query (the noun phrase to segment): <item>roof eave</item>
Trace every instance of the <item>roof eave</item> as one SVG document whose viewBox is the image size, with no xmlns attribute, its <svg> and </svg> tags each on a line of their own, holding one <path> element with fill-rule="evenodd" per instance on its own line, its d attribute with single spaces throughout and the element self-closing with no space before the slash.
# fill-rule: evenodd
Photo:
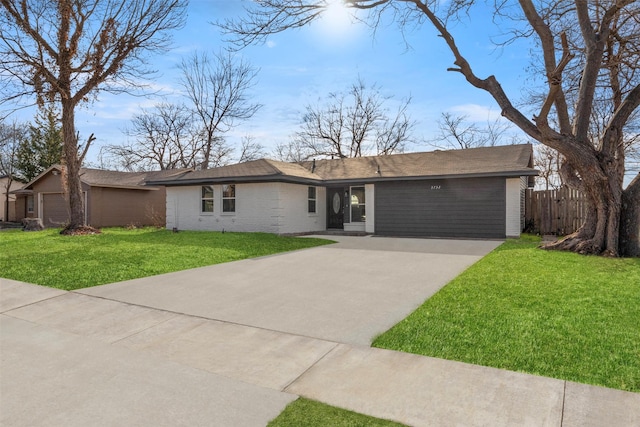
<svg viewBox="0 0 640 427">
<path fill-rule="evenodd" d="M 147 186 L 143 184 L 139 185 L 126 185 L 108 184 L 94 183 L 92 184 L 88 184 L 89 186 L 94 187 L 106 188 L 121 189 L 135 190 L 148 191 L 155 191 L 159 190 L 159 187 Z"/>
<path fill-rule="evenodd" d="M 216 177 L 214 178 L 208 177 L 188 179 L 148 181 L 146 185 L 179 186 L 200 185 L 213 184 L 254 183 L 275 182 L 279 182 L 314 185 L 323 185 L 324 181 L 310 178 L 298 177 L 277 174 L 275 175 L 255 176 L 233 177 Z"/>
<path fill-rule="evenodd" d="M 412 181 L 425 180 L 448 179 L 473 178 L 490 177 L 506 177 L 537 176 L 539 171 L 528 169 L 525 170 L 494 172 L 484 172 L 461 174 L 448 174 L 428 175 L 406 176 L 396 176 L 388 177 L 382 176 L 355 178 L 333 179 L 329 179 L 322 181 L 326 184 L 341 184 L 364 183 L 369 183 L 395 181 Z"/>
<path fill-rule="evenodd" d="M 13 190 L 8 192 L 8 194 L 23 195 L 28 195 L 33 194 L 33 190 L 31 189 L 22 188 L 20 189 Z"/>
<path fill-rule="evenodd" d="M 528 169 L 521 170 L 494 172 L 473 173 L 463 174 L 450 174 L 384 177 L 384 176 L 354 178 L 334 179 L 315 179 L 282 175 L 271 175 L 259 176 L 202 178 L 171 180 L 166 180 L 148 181 L 146 185 L 179 186 L 236 183 L 251 183 L 282 182 L 299 184 L 318 185 L 328 185 L 362 183 L 370 183 L 390 181 L 409 181 L 460 178 L 501 177 L 537 176 L 539 171 Z"/>
</svg>

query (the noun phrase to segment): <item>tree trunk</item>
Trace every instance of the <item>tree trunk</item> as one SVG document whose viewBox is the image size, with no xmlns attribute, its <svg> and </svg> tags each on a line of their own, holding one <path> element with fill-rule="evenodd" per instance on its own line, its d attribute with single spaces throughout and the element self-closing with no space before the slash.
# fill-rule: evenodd
<svg viewBox="0 0 640 427">
<path fill-rule="evenodd" d="M 81 228 L 85 225 L 85 212 L 84 201 L 80 177 L 80 171 L 81 163 L 78 154 L 78 143 L 75 129 L 74 106 L 67 100 L 62 100 L 62 129 L 64 145 L 63 158 L 65 169 L 64 183 L 66 195 L 69 205 L 69 223 L 64 230 L 71 231 Z"/>
<path fill-rule="evenodd" d="M 10 175 L 9 173 L 8 178 L 6 185 L 5 197 L 5 201 L 4 208 L 5 206 L 4 217 L 4 221 L 7 222 L 9 221 L 9 201 L 10 197 L 9 192 L 10 191 L 13 180 L 11 174 Z"/>
<path fill-rule="evenodd" d="M 634 257 L 640 257 L 640 174 L 638 174 L 623 193 L 620 232 L 620 252 L 621 256 Z"/>
<path fill-rule="evenodd" d="M 585 222 L 576 232 L 559 241 L 542 246 L 546 249 L 566 250 L 584 254 L 589 254 L 611 256 L 619 256 L 621 247 L 620 241 L 628 242 L 628 235 L 622 233 L 621 222 L 623 207 L 623 197 L 622 186 L 616 168 L 616 164 L 600 154 L 586 148 L 578 153 L 569 153 L 565 154 L 573 169 L 577 171 L 581 178 L 582 189 L 588 201 L 588 210 Z"/>
</svg>

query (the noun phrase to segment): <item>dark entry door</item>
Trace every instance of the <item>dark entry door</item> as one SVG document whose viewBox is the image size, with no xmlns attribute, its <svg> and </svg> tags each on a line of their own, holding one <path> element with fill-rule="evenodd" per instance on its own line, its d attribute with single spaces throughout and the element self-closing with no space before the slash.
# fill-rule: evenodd
<svg viewBox="0 0 640 427">
<path fill-rule="evenodd" d="M 327 218 L 327 228 L 334 229 L 343 229 L 344 225 L 344 204 L 343 195 L 344 189 L 340 187 L 338 188 L 327 188 L 327 207 L 328 211 Z"/>
</svg>

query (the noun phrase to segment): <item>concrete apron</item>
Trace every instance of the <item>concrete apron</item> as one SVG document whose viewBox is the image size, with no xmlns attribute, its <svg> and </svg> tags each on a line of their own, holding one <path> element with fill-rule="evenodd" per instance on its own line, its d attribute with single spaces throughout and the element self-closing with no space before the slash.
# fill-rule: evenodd
<svg viewBox="0 0 640 427">
<path fill-rule="evenodd" d="M 158 309 L 93 296 L 56 290 L 0 279 L 0 355 L 2 359 L 0 385 L 0 425 L 243 425 L 264 425 L 299 395 L 363 413 L 415 425 L 640 425 L 640 395 L 499 370 L 342 343 Z"/>
</svg>

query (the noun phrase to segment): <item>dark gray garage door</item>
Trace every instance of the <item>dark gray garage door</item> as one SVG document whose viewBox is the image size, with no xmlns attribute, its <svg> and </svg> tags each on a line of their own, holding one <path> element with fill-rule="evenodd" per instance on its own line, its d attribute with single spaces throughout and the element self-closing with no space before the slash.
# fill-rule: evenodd
<svg viewBox="0 0 640 427">
<path fill-rule="evenodd" d="M 69 216 L 67 203 L 62 194 L 60 193 L 56 193 L 54 194 L 43 194 L 42 199 L 43 206 L 42 207 L 44 227 L 60 227 L 68 223 Z"/>
<path fill-rule="evenodd" d="M 375 183 L 375 232 L 380 235 L 476 238 L 505 238 L 505 230 L 506 186 L 504 178 L 472 178 L 467 179 L 453 179 Z"/>
</svg>

